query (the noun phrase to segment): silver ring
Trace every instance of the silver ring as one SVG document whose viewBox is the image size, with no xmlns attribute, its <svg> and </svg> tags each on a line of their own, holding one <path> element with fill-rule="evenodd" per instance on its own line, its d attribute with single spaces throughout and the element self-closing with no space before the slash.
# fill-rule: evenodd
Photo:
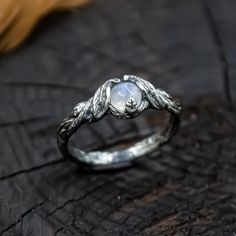
<svg viewBox="0 0 236 236">
<path fill-rule="evenodd" d="M 95 93 L 88 101 L 81 102 L 76 105 L 72 112 L 60 125 L 58 131 L 58 137 L 57 141 L 59 149 L 64 156 L 76 161 L 83 167 L 94 169 L 107 169 L 123 167 L 130 165 L 137 158 L 151 153 L 156 150 L 170 139 L 176 132 L 179 125 L 181 107 L 177 102 L 173 100 L 171 96 L 164 91 L 158 88 L 156 88 L 149 82 L 141 78 L 131 75 L 126 75 L 121 79 L 116 78 L 106 81 Z M 110 113 L 119 118 L 127 119 L 135 117 L 147 108 L 152 108 L 158 110 L 166 110 L 171 114 L 169 123 L 166 129 L 160 133 L 156 133 L 138 142 L 132 146 L 126 149 L 111 152 L 107 151 L 96 151 L 86 152 L 74 147 L 69 147 L 68 143 L 70 138 L 77 130 L 82 125 L 92 123 L 102 119 L 105 115 Z"/>
</svg>

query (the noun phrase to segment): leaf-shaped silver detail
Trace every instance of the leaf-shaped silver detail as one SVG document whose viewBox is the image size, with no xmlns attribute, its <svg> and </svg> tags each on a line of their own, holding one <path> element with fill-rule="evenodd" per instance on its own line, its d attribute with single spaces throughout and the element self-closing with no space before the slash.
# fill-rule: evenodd
<svg viewBox="0 0 236 236">
<path fill-rule="evenodd" d="M 111 81 L 108 81 L 105 83 L 97 90 L 92 99 L 92 105 L 91 103 L 93 110 L 93 115 L 95 119 L 99 119 L 105 114 L 109 107 L 110 97 L 111 85 Z"/>
<path fill-rule="evenodd" d="M 175 101 L 173 99 L 169 94 L 164 91 L 160 89 L 156 89 L 156 99 L 160 105 L 161 109 L 167 109 L 167 110 L 176 114 L 180 113 L 181 109 L 181 106 Z"/>
<path fill-rule="evenodd" d="M 171 112 L 173 112 L 177 114 L 180 113 L 181 109 L 180 105 L 176 102 L 173 99 L 170 95 L 163 90 L 159 89 L 157 89 L 149 82 L 138 77 L 136 82 L 137 84 L 144 93 L 144 95 L 149 102 L 150 102 L 151 106 L 157 109 L 161 110 L 166 109 Z"/>
<path fill-rule="evenodd" d="M 150 103 L 153 107 L 157 109 L 161 109 L 163 108 L 161 103 L 158 98 L 157 100 L 156 88 L 149 82 L 140 78 L 138 78 L 136 84 L 137 82 L 137 84 L 143 92 L 143 94 L 145 97 Z"/>
</svg>

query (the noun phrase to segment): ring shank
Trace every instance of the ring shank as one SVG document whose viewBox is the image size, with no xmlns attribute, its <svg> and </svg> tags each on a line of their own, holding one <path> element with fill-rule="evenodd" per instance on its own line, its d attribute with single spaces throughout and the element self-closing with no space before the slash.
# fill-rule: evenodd
<svg viewBox="0 0 236 236">
<path fill-rule="evenodd" d="M 129 166 L 136 159 L 151 153 L 155 151 L 162 145 L 167 142 L 176 131 L 179 125 L 180 120 L 179 115 L 171 112 L 170 121 L 168 127 L 161 133 L 156 133 L 142 140 L 127 148 L 122 150 L 112 151 L 111 152 L 107 151 L 96 151 L 86 152 L 77 148 L 73 147 L 68 147 L 68 143 L 72 133 L 66 136 L 62 139 L 58 138 L 58 145 L 61 151 L 64 155 L 77 162 L 85 168 L 90 169 L 102 170 L 106 169 L 119 168 Z"/>
</svg>

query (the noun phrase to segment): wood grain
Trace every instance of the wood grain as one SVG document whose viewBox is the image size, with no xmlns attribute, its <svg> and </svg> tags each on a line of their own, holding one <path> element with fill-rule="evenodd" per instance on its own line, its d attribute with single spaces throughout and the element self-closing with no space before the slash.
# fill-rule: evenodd
<svg viewBox="0 0 236 236">
<path fill-rule="evenodd" d="M 150 0 L 148 5 L 144 0 L 127 1 L 103 0 L 95 3 L 86 9 L 54 15 L 45 19 L 27 43 L 15 53 L 0 58 L 0 152 L 1 156 L 0 175 L 0 235 L 58 235 L 132 236 L 179 235 L 214 235 L 233 236 L 236 231 L 235 217 L 236 213 L 236 180 L 235 176 L 236 160 L 236 147 L 235 79 L 235 15 L 236 5 L 234 0 L 197 1 L 193 0 Z M 107 79 L 128 73 L 135 74 L 150 80 L 153 84 L 164 89 L 182 101 L 184 108 L 181 128 L 172 141 L 159 152 L 139 160 L 132 168 L 113 172 L 88 173 L 81 170 L 75 164 L 63 159 L 56 147 L 56 130 L 59 123 L 71 110 L 76 103 L 90 97 L 99 85 Z M 109 116 L 104 121 L 82 128 L 76 140 L 81 148 L 89 149 L 104 148 L 128 138 L 141 136 L 143 130 L 151 130 L 153 124 L 163 117 L 158 113 L 146 112 L 136 119 L 128 121 L 118 120 Z"/>
</svg>

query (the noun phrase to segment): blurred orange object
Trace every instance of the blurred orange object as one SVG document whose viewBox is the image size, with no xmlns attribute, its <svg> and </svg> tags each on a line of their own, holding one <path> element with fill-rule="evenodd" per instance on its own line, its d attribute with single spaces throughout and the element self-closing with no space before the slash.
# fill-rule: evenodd
<svg viewBox="0 0 236 236">
<path fill-rule="evenodd" d="M 2 0 L 0 10 L 0 54 L 8 52 L 14 49 L 28 36 L 32 29 L 36 24 L 42 16 L 44 16 L 50 12 L 56 10 L 64 10 L 85 5 L 87 3 L 91 0 L 17 0 Z"/>
</svg>

